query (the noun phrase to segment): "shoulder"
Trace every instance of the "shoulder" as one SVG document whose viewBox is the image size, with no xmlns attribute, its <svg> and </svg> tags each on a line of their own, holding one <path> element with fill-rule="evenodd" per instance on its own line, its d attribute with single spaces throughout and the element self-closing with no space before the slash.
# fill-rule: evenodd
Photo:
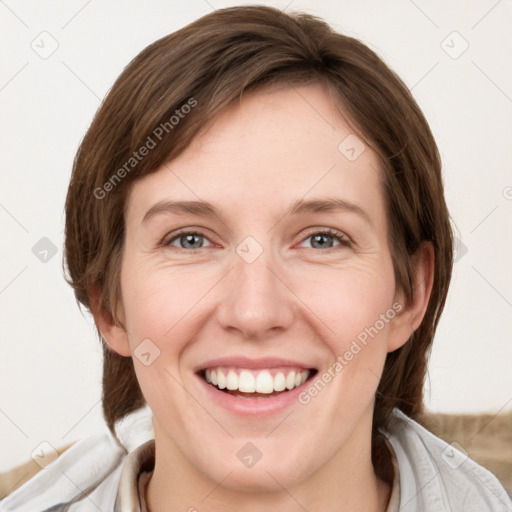
<svg viewBox="0 0 512 512">
<path fill-rule="evenodd" d="M 116 426 L 116 433 L 120 441 L 116 440 L 106 425 L 102 425 L 94 434 L 73 444 L 51 463 L 0 502 L 0 511 L 5 512 L 30 512 L 45 510 L 67 510 L 78 511 L 90 509 L 91 501 L 102 510 L 113 510 L 119 484 L 123 463 L 129 453 L 138 446 L 152 437 L 151 416 L 146 408 L 130 415 Z"/>
<path fill-rule="evenodd" d="M 498 480 L 493 474 L 460 451 L 456 443 L 448 444 L 397 409 L 395 409 L 389 426 L 383 433 L 389 440 L 396 454 L 399 473 L 400 489 L 400 512 L 410 512 L 420 510 L 427 512 L 449 511 L 454 512 L 480 512 L 484 510 L 492 512 L 510 512 L 512 508 L 512 500 Z"/>
</svg>

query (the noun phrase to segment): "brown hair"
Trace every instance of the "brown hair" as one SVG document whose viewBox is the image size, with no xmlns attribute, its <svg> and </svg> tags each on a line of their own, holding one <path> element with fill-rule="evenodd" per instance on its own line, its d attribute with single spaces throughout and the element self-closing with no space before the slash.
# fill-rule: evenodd
<svg viewBox="0 0 512 512">
<path fill-rule="evenodd" d="M 101 308 L 116 321 L 116 307 L 119 297 L 119 274 L 124 242 L 124 210 L 128 191 L 136 180 L 151 173 L 184 150 L 203 126 L 246 91 L 277 84 L 294 86 L 318 82 L 325 84 L 343 108 L 361 137 L 379 156 L 389 227 L 389 238 L 397 286 L 409 301 L 412 296 L 413 255 L 423 241 L 431 241 L 435 252 L 435 273 L 430 301 L 422 323 L 404 346 L 388 355 L 376 397 L 373 425 L 373 455 L 377 473 L 382 474 L 385 463 L 378 439 L 378 429 L 385 427 L 395 406 L 413 418 L 418 418 L 423 406 L 422 394 L 430 347 L 446 299 L 452 268 L 452 233 L 442 185 L 440 156 L 428 124 L 406 86 L 372 50 L 358 40 L 335 32 L 323 20 L 304 13 L 287 14 L 275 8 L 260 6 L 244 6 L 218 10 L 153 43 L 136 56 L 118 78 L 99 109 L 76 154 L 66 202 L 65 257 L 69 282 L 79 303 L 90 309 L 89 292 L 93 286 L 101 292 Z M 131 359 L 117 355 L 102 339 L 104 356 L 103 379 L 103 410 L 108 426 L 113 431 L 114 422 L 144 404 Z M 133 156 L 143 145 L 150 146 L 149 139 L 156 143 L 142 159 Z"/>
</svg>

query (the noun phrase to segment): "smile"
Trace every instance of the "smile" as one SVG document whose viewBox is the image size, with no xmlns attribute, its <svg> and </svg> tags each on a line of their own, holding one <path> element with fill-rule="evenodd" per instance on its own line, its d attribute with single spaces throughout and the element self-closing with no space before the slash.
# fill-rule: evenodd
<svg viewBox="0 0 512 512">
<path fill-rule="evenodd" d="M 295 368 L 284 368 L 258 369 L 260 370 L 230 367 L 206 368 L 201 376 L 209 383 L 221 390 L 239 396 L 243 396 L 256 398 L 258 394 L 270 395 L 291 390 L 300 386 L 305 383 L 311 373 L 311 369 Z"/>
<path fill-rule="evenodd" d="M 221 357 L 205 361 L 193 368 L 200 395 L 204 395 L 206 403 L 214 407 L 234 415 L 257 418 L 270 417 L 291 407 L 297 406 L 301 407 L 298 397 L 302 391 L 318 373 L 318 369 L 302 361 L 295 361 L 280 357 L 251 358 L 244 355 L 232 355 L 227 357 Z"/>
</svg>

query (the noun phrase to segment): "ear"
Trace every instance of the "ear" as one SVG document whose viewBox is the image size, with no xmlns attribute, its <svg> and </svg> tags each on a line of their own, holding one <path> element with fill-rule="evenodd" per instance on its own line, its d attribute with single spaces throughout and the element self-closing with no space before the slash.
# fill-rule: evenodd
<svg viewBox="0 0 512 512">
<path fill-rule="evenodd" d="M 88 294 L 90 307 L 96 324 L 102 336 L 109 347 L 121 356 L 131 357 L 131 352 L 127 333 L 124 327 L 115 322 L 111 314 L 104 310 L 101 299 L 101 289 L 97 282 L 88 287 Z M 124 323 L 124 307 L 120 304 L 118 317 Z"/>
<path fill-rule="evenodd" d="M 414 265 L 414 273 L 412 277 L 413 287 L 413 297 L 406 305 L 403 292 L 397 296 L 395 304 L 400 304 L 402 308 L 391 322 L 391 327 L 388 339 L 388 353 L 396 350 L 405 344 L 416 329 L 420 326 L 427 308 L 431 294 L 434 276 L 434 248 L 430 242 L 423 242 L 413 257 Z"/>
</svg>

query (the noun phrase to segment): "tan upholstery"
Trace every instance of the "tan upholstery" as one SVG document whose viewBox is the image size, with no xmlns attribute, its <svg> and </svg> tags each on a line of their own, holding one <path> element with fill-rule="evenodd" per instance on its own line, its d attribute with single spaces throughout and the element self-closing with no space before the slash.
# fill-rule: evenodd
<svg viewBox="0 0 512 512">
<path fill-rule="evenodd" d="M 11 493 L 25 482 L 42 470 L 41 466 L 32 459 L 29 460 L 18 466 L 17 466 L 5 473 L 0 473 L 0 500 Z M 58 454 L 60 455 L 75 443 L 72 443 L 61 448 L 57 449 Z"/>
<path fill-rule="evenodd" d="M 456 442 L 468 453 L 469 457 L 492 472 L 497 477 L 508 492 L 512 493 L 512 410 L 505 413 L 497 414 L 451 414 L 427 413 L 420 419 L 421 423 L 437 436 L 449 443 Z"/>
</svg>

